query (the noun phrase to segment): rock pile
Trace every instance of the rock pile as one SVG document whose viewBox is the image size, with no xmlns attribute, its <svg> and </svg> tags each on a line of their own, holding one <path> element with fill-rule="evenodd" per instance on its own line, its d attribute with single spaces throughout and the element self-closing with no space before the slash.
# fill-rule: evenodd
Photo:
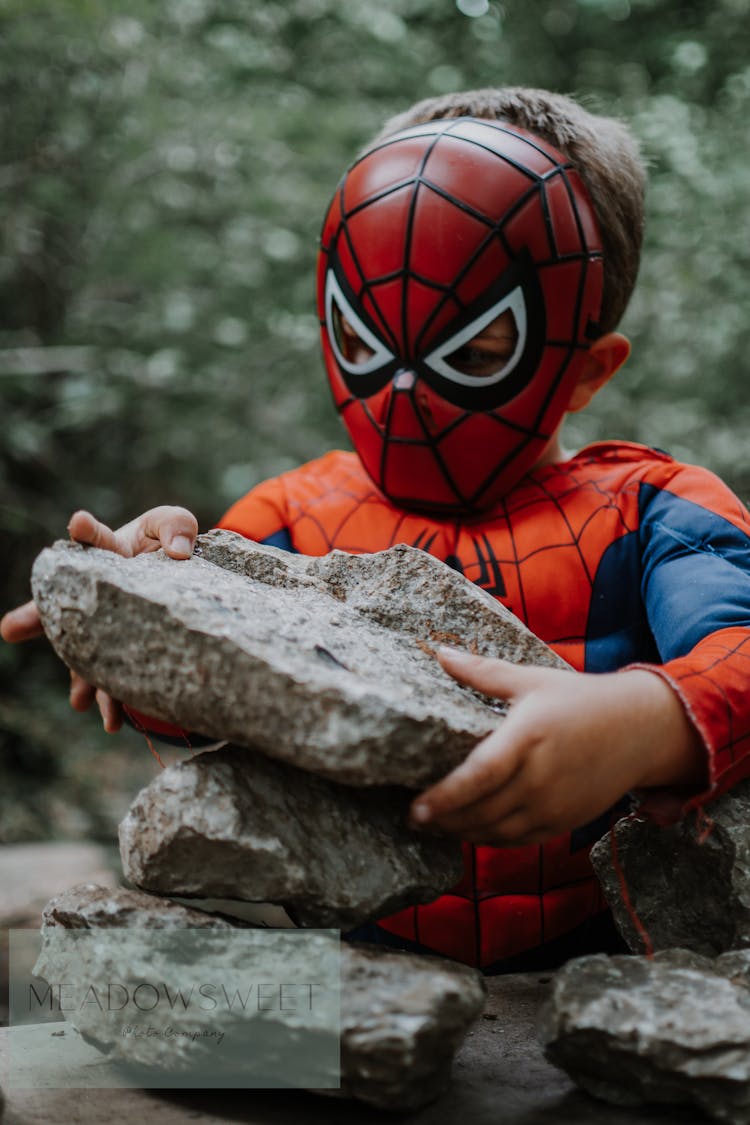
<svg viewBox="0 0 750 1125">
<path fill-rule="evenodd" d="M 413 832 L 404 821 L 412 790 L 442 775 L 503 718 L 501 706 L 447 677 L 434 658 L 435 645 L 445 642 L 522 662 L 566 666 L 491 597 L 428 554 L 403 546 L 376 555 L 305 558 L 257 545 L 225 531 L 200 537 L 195 558 L 178 563 L 157 553 L 130 559 L 65 543 L 42 553 L 34 568 L 33 591 L 48 635 L 62 658 L 82 676 L 143 712 L 233 744 L 168 768 L 138 795 L 120 829 L 124 872 L 138 886 L 155 894 L 82 886 L 50 902 L 44 918 L 45 948 L 38 971 L 51 974 L 60 969 L 54 930 L 199 926 L 235 933 L 243 924 L 178 905 L 164 895 L 280 903 L 301 926 L 349 927 L 412 903 L 430 901 L 456 884 L 463 870 L 457 842 Z M 385 1108 L 412 1109 L 437 1097 L 448 1081 L 452 1054 L 484 1002 L 482 975 L 464 965 L 352 943 L 341 944 L 342 1093 Z M 109 1041 L 95 1015 L 75 1013 L 80 1030 L 117 1057 L 135 1059 L 134 1044 Z M 140 1062 L 157 1068 L 160 1053 L 148 1050 Z"/>
<path fill-rule="evenodd" d="M 449 1084 L 451 1060 L 467 1029 L 484 1006 L 485 990 L 482 976 L 465 965 L 357 943 L 341 943 L 340 1032 L 341 1087 L 319 1092 L 351 1097 L 382 1108 L 412 1110 L 437 1097 Z M 43 917 L 43 949 L 35 971 L 46 980 L 70 979 L 69 947 L 55 939 L 60 929 L 76 932 L 141 931 L 128 963 L 102 964 L 101 943 L 77 943 L 78 978 L 88 981 L 113 977 L 122 986 L 148 977 L 152 961 L 142 939 L 142 931 L 209 929 L 215 939 L 210 958 L 248 973 L 246 948 L 232 942 L 240 923 L 185 907 L 167 899 L 125 889 L 113 891 L 83 883 L 49 902 Z M 148 1013 L 149 1037 L 111 1036 L 112 1025 L 95 1004 L 87 1003 L 65 1017 L 89 1040 L 106 1050 L 110 1060 L 133 1067 L 190 1073 L 205 1062 L 206 1045 L 199 1040 L 178 1039 L 174 1031 L 180 1008 L 157 1006 Z M 274 1023 L 285 1022 L 293 1033 L 294 1009 L 265 1011 L 260 1043 L 274 1042 Z M 234 1013 L 219 1006 L 211 1014 L 211 1031 L 230 1037 L 238 1022 Z M 275 942 L 289 945 L 289 932 L 281 930 L 272 935 Z M 263 965 L 268 966 L 269 942 L 263 941 Z M 222 1054 L 217 1053 L 211 1064 L 221 1066 Z M 280 950 L 287 964 L 294 952 Z M 176 1056 L 171 1047 L 177 1040 L 182 1048 Z M 280 1063 L 269 1054 L 268 1069 Z"/>
<path fill-rule="evenodd" d="M 620 821 L 613 829 L 618 859 L 629 897 L 626 903 L 613 859 L 612 839 L 608 834 L 594 846 L 590 856 L 621 933 L 634 953 L 642 953 L 645 945 L 634 920 L 634 911 L 656 952 L 655 957 L 585 957 L 568 964 L 558 973 L 540 1031 L 550 1060 L 565 1069 L 577 1083 L 599 1098 L 621 1105 L 664 1103 L 696 1106 L 718 1121 L 750 1125 L 750 782 L 744 782 L 709 805 L 701 816 L 689 816 L 669 827 L 631 817 Z"/>
</svg>

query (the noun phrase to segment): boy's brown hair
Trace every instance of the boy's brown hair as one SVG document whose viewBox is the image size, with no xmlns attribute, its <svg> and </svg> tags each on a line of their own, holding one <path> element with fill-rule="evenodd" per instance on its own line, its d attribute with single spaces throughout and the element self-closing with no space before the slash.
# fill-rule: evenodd
<svg viewBox="0 0 750 1125">
<path fill-rule="evenodd" d="M 627 126 L 615 119 L 590 112 L 569 97 L 544 90 L 520 87 L 506 87 L 460 92 L 422 100 L 404 112 L 388 120 L 373 143 L 377 143 L 410 126 L 434 120 L 464 116 L 504 121 L 525 129 L 554 146 L 575 166 L 588 190 L 602 235 L 604 280 L 600 326 L 602 332 L 612 331 L 618 324 L 630 298 L 638 272 L 643 235 L 646 170 L 637 142 Z"/>
</svg>

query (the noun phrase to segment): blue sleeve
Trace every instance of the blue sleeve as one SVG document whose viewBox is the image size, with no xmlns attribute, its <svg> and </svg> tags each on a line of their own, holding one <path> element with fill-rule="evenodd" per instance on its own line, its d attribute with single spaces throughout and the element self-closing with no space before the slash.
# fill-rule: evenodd
<svg viewBox="0 0 750 1125">
<path fill-rule="evenodd" d="M 701 502 L 681 496 L 673 489 L 680 484 L 679 476 L 669 482 L 668 489 L 642 482 L 639 497 L 641 557 L 641 595 L 661 660 L 666 661 L 685 655 L 707 636 L 720 630 L 735 627 L 750 628 L 750 525 L 746 531 L 739 524 L 743 511 L 737 499 L 717 478 L 705 472 L 701 477 Z M 691 470 L 690 476 L 701 471 Z"/>
</svg>

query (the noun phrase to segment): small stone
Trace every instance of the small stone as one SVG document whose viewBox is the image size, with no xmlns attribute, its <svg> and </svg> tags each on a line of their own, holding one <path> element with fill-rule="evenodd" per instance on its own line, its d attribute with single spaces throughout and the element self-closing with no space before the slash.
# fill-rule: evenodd
<svg viewBox="0 0 750 1125">
<path fill-rule="evenodd" d="M 633 908 L 656 950 L 681 947 L 711 956 L 736 948 L 750 947 L 750 782 L 743 781 L 705 808 L 706 817 L 697 825 L 694 814 L 667 828 L 647 820 L 623 819 L 615 826 L 617 854 Z M 625 904 L 612 857 L 611 840 L 607 834 L 591 850 L 591 860 L 621 934 L 633 952 L 644 952 L 642 939 Z"/>
<path fill-rule="evenodd" d="M 669 950 L 653 958 L 595 955 L 568 962 L 554 978 L 552 993 L 540 1017 L 540 1034 L 548 1059 L 565 1070 L 574 1081 L 595 1096 L 617 1105 L 663 1104 L 698 1107 L 716 1120 L 741 1125 L 750 1121 L 750 959 L 738 962 L 735 954 L 714 961 L 686 950 Z"/>
<path fill-rule="evenodd" d="M 347 928 L 415 903 L 431 901 L 458 883 L 464 869 L 458 841 L 416 832 L 405 826 L 411 791 L 395 787 L 358 789 L 342 786 L 244 748 L 232 747 L 199 755 L 163 770 L 136 798 L 120 827 L 121 854 L 126 878 L 147 891 L 191 897 L 270 902 L 282 905 L 299 925 Z"/>
</svg>

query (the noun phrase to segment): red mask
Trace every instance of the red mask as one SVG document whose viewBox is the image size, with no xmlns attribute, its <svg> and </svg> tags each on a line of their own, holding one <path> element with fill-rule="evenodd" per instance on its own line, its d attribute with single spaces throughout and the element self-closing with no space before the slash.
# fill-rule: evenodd
<svg viewBox="0 0 750 1125">
<path fill-rule="evenodd" d="M 590 199 L 578 174 L 561 152 L 522 129 L 494 121 L 458 117 L 418 125 L 390 137 L 358 159 L 340 183 L 324 222 L 318 270 L 318 301 L 324 356 L 334 399 L 367 472 L 383 493 L 400 506 L 446 514 L 479 512 L 492 507 L 537 462 L 562 419 L 592 341 L 598 334 L 602 281 L 602 246 Z M 507 356 L 495 364 L 476 364 L 477 351 L 466 345 L 502 315 L 513 328 Z"/>
</svg>

